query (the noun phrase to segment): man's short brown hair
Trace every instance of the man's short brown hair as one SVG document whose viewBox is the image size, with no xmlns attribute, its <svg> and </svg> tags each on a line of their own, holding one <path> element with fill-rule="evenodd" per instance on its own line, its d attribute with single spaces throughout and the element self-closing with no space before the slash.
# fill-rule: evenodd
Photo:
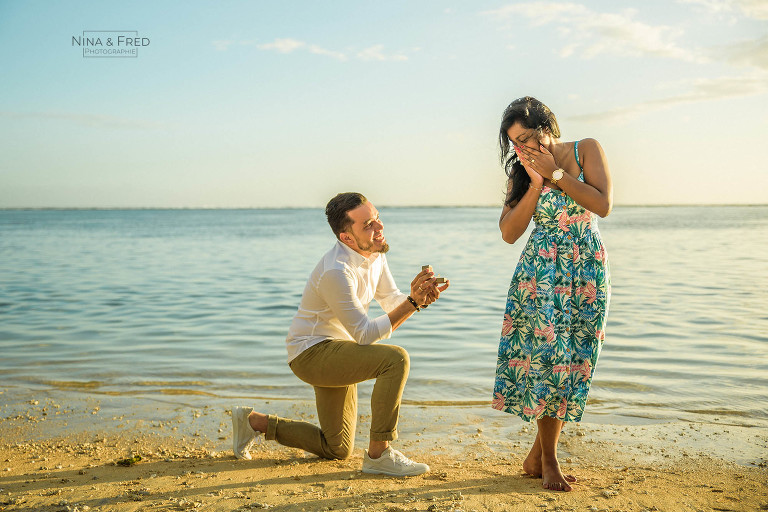
<svg viewBox="0 0 768 512">
<path fill-rule="evenodd" d="M 339 238 L 341 232 L 345 232 L 353 223 L 352 219 L 348 216 L 348 212 L 367 202 L 366 197 L 359 193 L 353 192 L 348 192 L 344 193 L 339 193 L 328 202 L 325 209 L 326 216 L 329 224 L 336 237 Z"/>
</svg>

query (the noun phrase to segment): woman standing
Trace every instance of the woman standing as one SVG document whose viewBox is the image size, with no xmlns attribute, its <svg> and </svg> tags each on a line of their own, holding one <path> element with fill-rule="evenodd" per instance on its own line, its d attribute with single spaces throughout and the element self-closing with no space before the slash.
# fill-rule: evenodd
<svg viewBox="0 0 768 512">
<path fill-rule="evenodd" d="M 562 475 L 557 458 L 557 443 L 565 422 L 581 421 L 593 373 L 603 341 L 610 293 L 609 265 L 597 226 L 597 216 L 606 217 L 612 208 L 612 186 L 606 158 L 599 143 L 592 139 L 561 143 L 559 126 L 551 110 L 535 98 L 525 97 L 513 101 L 504 112 L 499 135 L 502 162 L 508 177 L 507 195 L 499 223 L 503 240 L 512 245 L 524 232 L 533 218 L 535 225 L 515 271 L 509 290 L 498 355 L 493 407 L 538 423 L 537 437 L 523 465 L 525 472 L 543 479 L 543 488 L 570 491 L 575 478 Z"/>
</svg>

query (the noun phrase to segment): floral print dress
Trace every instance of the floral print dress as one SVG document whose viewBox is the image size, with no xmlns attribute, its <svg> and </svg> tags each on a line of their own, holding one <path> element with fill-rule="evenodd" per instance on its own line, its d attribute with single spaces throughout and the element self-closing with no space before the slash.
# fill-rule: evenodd
<svg viewBox="0 0 768 512">
<path fill-rule="evenodd" d="M 517 415 L 528 422 L 546 415 L 566 421 L 580 421 L 583 414 L 594 370 L 603 341 L 610 294 L 610 275 L 607 257 L 597 226 L 597 216 L 581 206 L 563 192 L 543 186 L 533 218 L 535 225 L 514 273 L 508 295 L 498 353 L 493 405 L 495 409 Z M 578 142 L 573 149 L 578 163 Z M 583 182 L 583 168 L 578 180 Z"/>
</svg>

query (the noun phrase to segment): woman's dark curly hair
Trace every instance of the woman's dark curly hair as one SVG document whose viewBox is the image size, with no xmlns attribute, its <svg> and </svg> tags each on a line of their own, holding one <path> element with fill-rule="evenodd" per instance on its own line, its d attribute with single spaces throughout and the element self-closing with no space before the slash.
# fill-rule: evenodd
<svg viewBox="0 0 768 512">
<path fill-rule="evenodd" d="M 508 129 L 519 121 L 524 127 L 538 131 L 539 140 L 546 133 L 556 138 L 560 138 L 560 130 L 555 116 L 549 108 L 538 100 L 529 96 L 514 100 L 506 109 L 503 114 L 499 132 L 500 156 L 501 163 L 507 176 L 512 182 L 512 189 L 506 198 L 505 205 L 511 206 L 519 201 L 528 189 L 530 182 L 530 178 L 519 160 L 507 133 Z"/>
</svg>

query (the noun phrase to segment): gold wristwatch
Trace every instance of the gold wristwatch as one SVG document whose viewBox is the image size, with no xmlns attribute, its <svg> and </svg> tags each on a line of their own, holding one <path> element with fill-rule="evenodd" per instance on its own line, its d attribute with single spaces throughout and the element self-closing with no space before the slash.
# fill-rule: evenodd
<svg viewBox="0 0 768 512">
<path fill-rule="evenodd" d="M 550 180 L 552 184 L 557 184 L 558 181 L 563 178 L 564 172 L 562 169 L 557 169 L 553 172 L 551 180 L 550 178 Z"/>
</svg>

